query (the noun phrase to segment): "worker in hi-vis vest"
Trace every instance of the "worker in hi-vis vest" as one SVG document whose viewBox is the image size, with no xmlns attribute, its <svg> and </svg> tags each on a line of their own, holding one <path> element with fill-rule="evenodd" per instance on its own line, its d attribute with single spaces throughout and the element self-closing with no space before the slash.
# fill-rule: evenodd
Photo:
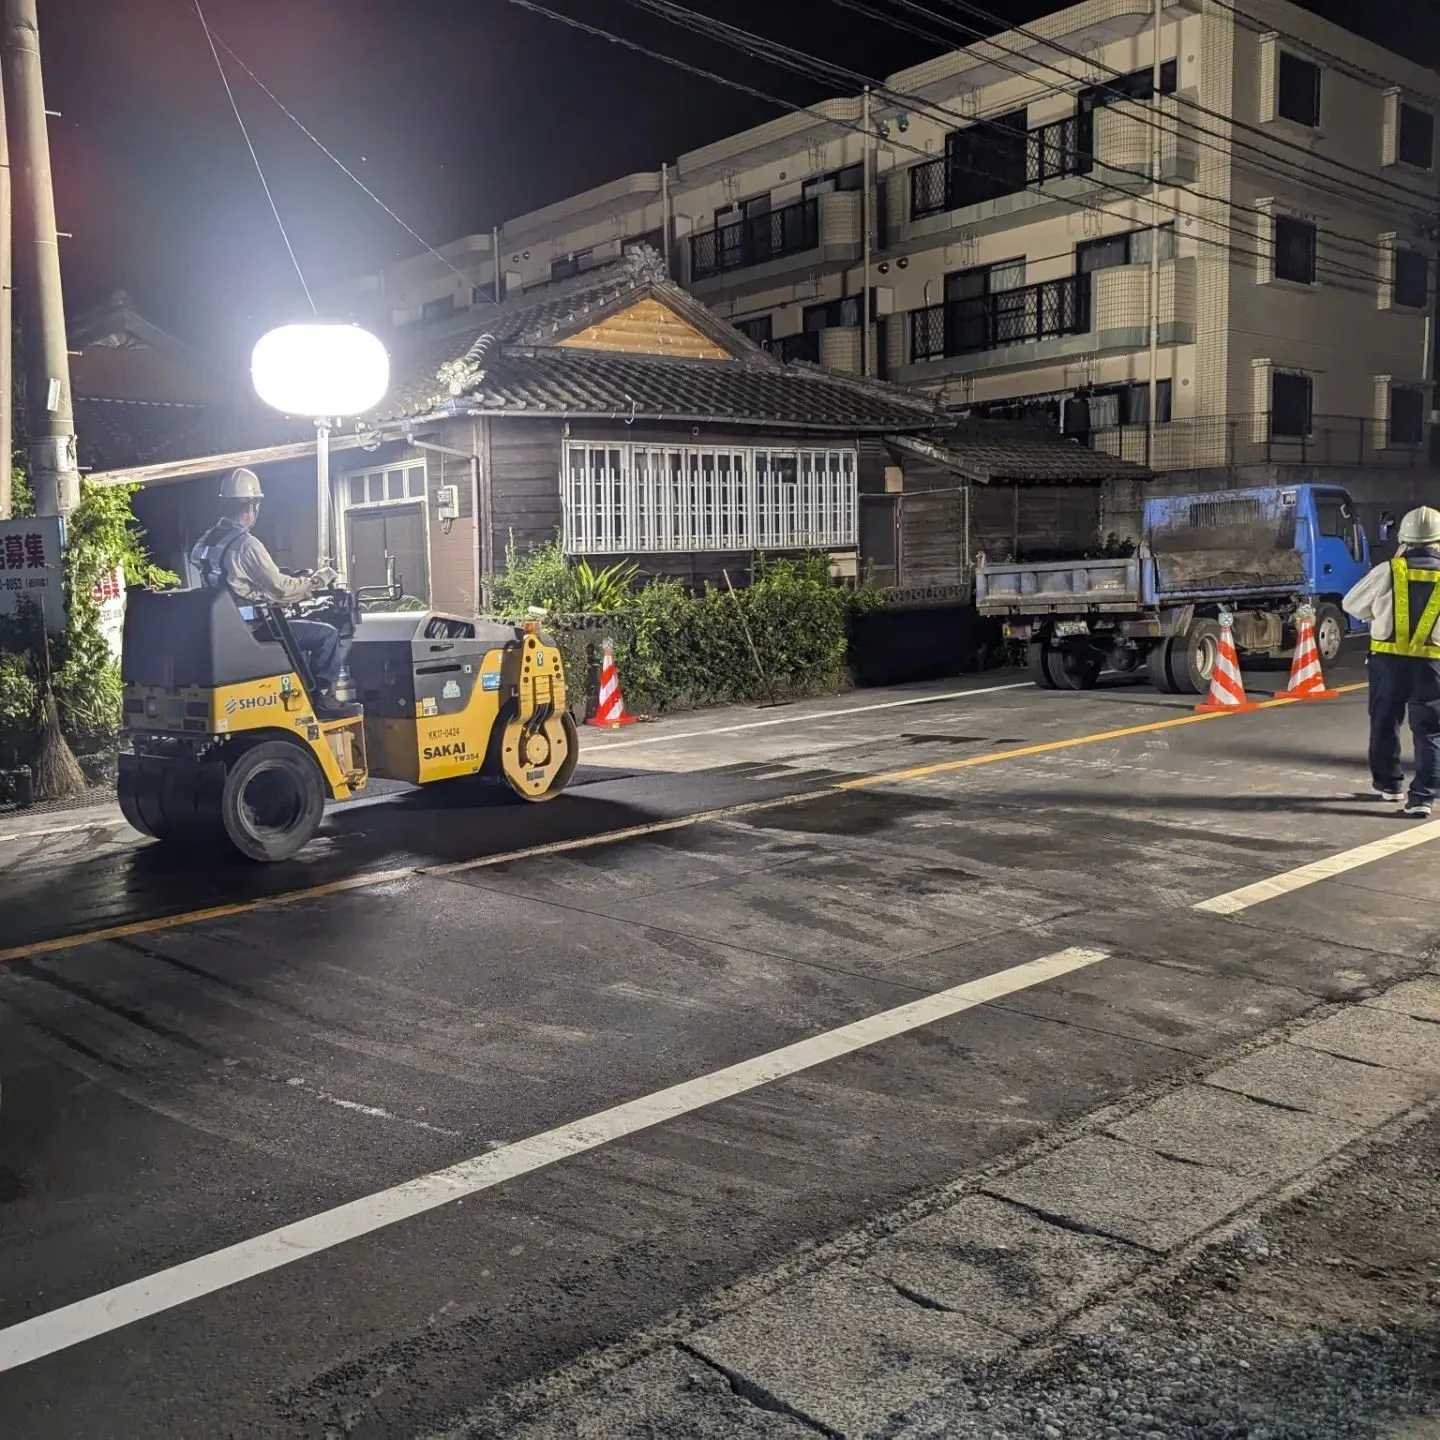
<svg viewBox="0 0 1440 1440">
<path fill-rule="evenodd" d="M 1369 624 L 1371 640 L 1369 664 L 1370 767 L 1375 790 L 1382 800 L 1404 804 L 1403 814 L 1408 818 L 1429 819 L 1440 785 L 1440 511 L 1426 506 L 1408 512 L 1400 523 L 1396 558 L 1375 568 L 1343 597 L 1343 609 Z M 1408 717 L 1414 744 L 1415 776 L 1406 796 L 1401 758 L 1400 724 Z"/>
</svg>

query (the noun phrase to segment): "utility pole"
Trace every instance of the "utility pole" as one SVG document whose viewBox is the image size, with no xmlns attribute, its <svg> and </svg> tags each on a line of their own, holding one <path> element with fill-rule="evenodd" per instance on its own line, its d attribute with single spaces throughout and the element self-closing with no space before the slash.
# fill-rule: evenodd
<svg viewBox="0 0 1440 1440">
<path fill-rule="evenodd" d="M 1152 119 L 1152 221 L 1148 286 L 1149 371 L 1149 398 L 1146 434 L 1146 465 L 1153 466 L 1158 406 L 1159 261 L 1160 227 L 1160 191 L 1163 143 L 1161 96 L 1161 20 L 1163 0 L 1154 0 L 1153 16 L 1152 95 L 1151 99 Z"/>
<path fill-rule="evenodd" d="M 871 129 L 872 111 L 871 88 L 866 86 L 863 97 L 862 142 L 863 146 L 862 169 L 862 290 L 861 323 L 861 372 L 863 377 L 870 378 L 873 370 L 871 327 L 872 230 L 874 211 L 873 189 L 875 181 Z"/>
<path fill-rule="evenodd" d="M 13 511 L 13 465 L 14 435 L 13 412 L 14 390 L 13 260 L 14 244 L 12 225 L 12 185 L 4 90 L 0 85 L 0 521 L 10 518 Z"/>
<path fill-rule="evenodd" d="M 49 143 L 41 66 L 36 0 L 4 0 L 4 78 L 12 117 L 15 157 L 19 172 L 20 209 L 24 215 L 21 278 L 22 316 L 25 339 L 30 474 L 39 514 L 68 514 L 79 502 L 79 479 Z"/>
</svg>

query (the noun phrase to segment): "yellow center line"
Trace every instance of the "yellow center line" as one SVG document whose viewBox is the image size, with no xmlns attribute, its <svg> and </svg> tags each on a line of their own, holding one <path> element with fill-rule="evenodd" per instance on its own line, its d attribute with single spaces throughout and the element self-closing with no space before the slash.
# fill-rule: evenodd
<svg viewBox="0 0 1440 1440">
<path fill-rule="evenodd" d="M 1207 711 L 1144 724 L 1095 733 L 953 760 L 868 775 L 838 783 L 837 790 L 851 790 L 942 774 L 994 763 L 1131 737 L 1227 717 L 1225 711 Z M 1256 710 L 1303 703 L 1292 697 L 1285 696 L 1258 703 Z M 1343 694 L 1367 688 L 1364 683 L 1335 687 L 1334 693 Z"/>
<path fill-rule="evenodd" d="M 741 816 L 812 802 L 856 789 L 943 774 L 994 763 L 1122 739 L 1221 718 L 1226 712 L 1206 712 L 973 756 L 968 758 L 861 776 L 820 790 L 733 805 L 570 840 L 552 842 L 455 863 L 370 872 L 270 896 L 157 917 L 0 949 L 0 963 L 63 952 L 98 943 L 146 935 L 415 878 L 440 878 L 522 860 L 612 844 Z M 1305 703 L 1279 696 L 1256 707 L 1266 709 Z M 1336 687 L 1341 695 L 1367 688 L 1363 683 Z"/>
</svg>

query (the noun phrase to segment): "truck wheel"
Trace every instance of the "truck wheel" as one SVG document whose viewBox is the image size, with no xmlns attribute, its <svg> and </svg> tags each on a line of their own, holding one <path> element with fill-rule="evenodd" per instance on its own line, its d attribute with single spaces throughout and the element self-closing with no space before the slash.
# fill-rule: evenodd
<svg viewBox="0 0 1440 1440">
<path fill-rule="evenodd" d="M 1173 637 L 1167 644 L 1167 662 L 1174 688 L 1179 693 L 1204 694 L 1208 691 L 1213 670 L 1218 656 L 1221 630 L 1217 621 L 1199 620 L 1183 636 Z"/>
<path fill-rule="evenodd" d="M 1103 655 L 1092 647 L 1077 648 L 1055 648 L 1048 651 L 1047 666 L 1055 688 L 1071 690 L 1093 689 L 1103 668 Z"/>
<path fill-rule="evenodd" d="M 1152 685 L 1158 692 L 1168 694 L 1175 693 L 1176 688 L 1169 671 L 1168 658 L 1169 640 L 1161 640 L 1147 653 L 1146 664 L 1149 678 Z"/>
<path fill-rule="evenodd" d="M 244 857 L 259 862 L 277 862 L 291 857 L 312 838 L 323 817 L 326 795 L 320 767 L 307 751 L 288 741 L 266 741 L 245 749 L 227 770 L 220 806 L 222 825 L 231 843 Z"/>
<path fill-rule="evenodd" d="M 1027 670 L 1035 685 L 1043 689 L 1055 689 L 1055 683 L 1051 677 L 1047 663 L 1049 647 L 1042 642 L 1032 641 L 1027 644 Z"/>
<path fill-rule="evenodd" d="M 1316 642 L 1322 662 L 1327 665 L 1334 662 L 1339 656 L 1343 638 L 1346 632 L 1346 624 L 1342 611 L 1334 604 L 1323 604 L 1318 607 L 1315 625 Z"/>
</svg>

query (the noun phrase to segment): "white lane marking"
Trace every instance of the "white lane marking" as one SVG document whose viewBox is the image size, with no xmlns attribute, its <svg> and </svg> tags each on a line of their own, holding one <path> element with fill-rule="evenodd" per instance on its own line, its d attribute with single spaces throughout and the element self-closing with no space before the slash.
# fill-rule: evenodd
<svg viewBox="0 0 1440 1440">
<path fill-rule="evenodd" d="M 288 1087 L 300 1089 L 317 1099 L 347 1111 L 362 1114 L 368 1117 L 397 1123 L 451 1138 L 459 1138 L 460 1133 L 419 1120 L 397 1115 L 382 1108 L 335 1096 L 326 1091 L 312 1088 L 301 1078 L 291 1078 L 285 1082 Z"/>
<path fill-rule="evenodd" d="M 0 835 L 0 844 L 28 840 L 47 838 L 53 836 L 120 827 L 125 823 L 122 817 L 116 816 L 110 819 L 98 820 L 84 824 L 27 832 Z"/>
<path fill-rule="evenodd" d="M 595 755 L 635 746 L 676 742 L 796 723 L 825 721 L 849 716 L 917 705 L 941 703 L 1022 688 L 1032 688 L 1033 682 L 1025 681 L 937 695 L 929 695 L 823 712 L 797 713 L 778 718 L 673 735 L 665 734 L 612 742 L 592 743 Z"/>
<path fill-rule="evenodd" d="M 1431 821 L 1397 831 L 1392 835 L 1310 863 L 1284 873 L 1195 904 L 1193 909 L 1218 914 L 1235 914 L 1262 903 L 1440 838 L 1440 821 Z"/>
<path fill-rule="evenodd" d="M 951 1016 L 1099 963 L 1108 951 L 1071 948 L 954 987 L 617 1106 L 388 1189 L 0 1330 L 0 1372 L 13 1369 L 360 1237 L 655 1126 Z"/>
</svg>

